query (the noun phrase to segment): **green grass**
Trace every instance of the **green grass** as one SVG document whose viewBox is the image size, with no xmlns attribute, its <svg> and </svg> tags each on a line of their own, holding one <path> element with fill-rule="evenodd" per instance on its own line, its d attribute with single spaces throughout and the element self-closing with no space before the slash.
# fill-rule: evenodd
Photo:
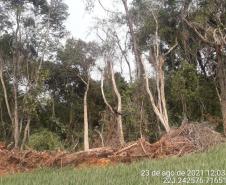
<svg viewBox="0 0 226 185">
<path fill-rule="evenodd" d="M 197 170 L 195 176 L 194 181 L 198 181 L 201 179 L 197 176 L 202 174 L 202 169 L 204 174 L 202 178 L 205 182 L 194 183 L 196 182 L 190 183 L 188 181 L 192 179 L 190 175 L 184 182 L 178 183 L 179 177 L 176 178 L 177 183 L 167 183 L 170 184 L 221 184 L 226 185 L 226 174 L 223 173 L 226 168 L 226 145 L 222 145 L 208 152 L 204 153 L 189 155 L 180 158 L 172 157 L 167 159 L 157 160 L 146 160 L 139 162 L 133 163 L 129 165 L 124 164 L 114 165 L 116 166 L 102 167 L 98 168 L 96 167 L 80 169 L 72 169 L 68 168 L 59 170 L 55 169 L 41 170 L 31 173 L 16 174 L 16 175 L 1 177 L 0 180 L 0 185 L 153 185 L 168 184 L 163 182 L 166 178 L 161 175 L 156 177 L 147 174 L 147 172 L 160 171 L 158 172 L 163 173 L 169 170 L 178 173 L 183 173 L 188 171 L 186 170 Z M 142 177 L 143 170 L 149 170 L 145 171 L 146 177 Z M 174 180 L 173 178 L 177 176 L 172 176 L 170 180 Z M 216 170 L 220 170 L 218 175 Z M 187 176 L 179 176 L 184 178 Z M 213 170 L 215 171 L 208 171 Z"/>
</svg>

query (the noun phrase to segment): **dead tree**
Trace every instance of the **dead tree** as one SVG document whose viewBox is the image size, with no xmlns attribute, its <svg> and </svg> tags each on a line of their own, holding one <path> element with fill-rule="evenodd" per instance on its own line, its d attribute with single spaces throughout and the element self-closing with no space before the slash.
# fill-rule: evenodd
<svg viewBox="0 0 226 185">
<path fill-rule="evenodd" d="M 126 63 L 128 66 L 129 72 L 130 82 L 132 83 L 133 78 L 132 77 L 132 71 L 129 59 L 128 58 L 126 48 L 126 40 L 125 43 L 125 49 L 123 49 L 123 48 L 120 41 L 119 37 L 115 31 L 114 34 L 113 34 L 116 40 L 116 42 L 120 51 L 122 55 L 122 56 L 126 62 Z"/>
<path fill-rule="evenodd" d="M 88 78 L 86 82 L 80 75 L 79 77 L 85 85 L 86 87 L 83 99 L 83 109 L 84 113 L 83 111 L 84 119 L 84 134 L 83 132 L 84 136 L 84 151 L 88 151 L 90 149 L 89 146 L 89 131 L 88 127 L 89 129 L 88 116 L 88 109 L 87 100 L 88 94 L 90 83 L 90 75 L 88 75 Z"/>
<path fill-rule="evenodd" d="M 30 127 L 31 117 L 29 114 L 27 117 L 27 122 L 24 130 L 23 141 L 22 139 L 21 149 L 24 149 L 24 147 L 26 143 L 29 139 L 30 133 Z"/>
<path fill-rule="evenodd" d="M 165 58 L 177 45 L 177 40 L 174 46 L 169 49 L 166 53 L 161 53 L 159 43 L 160 45 L 160 38 L 158 34 L 158 29 L 159 29 L 158 25 L 158 21 L 156 15 L 152 12 L 153 17 L 155 21 L 156 26 L 154 44 L 153 42 L 153 47 L 150 48 L 149 58 L 148 58 L 150 65 L 151 63 L 154 68 L 155 72 L 155 78 L 157 93 L 157 102 L 155 102 L 152 91 L 151 90 L 149 86 L 149 79 L 147 73 L 145 69 L 144 76 L 146 85 L 146 90 L 149 96 L 153 109 L 155 113 L 167 132 L 171 131 L 170 130 L 169 120 L 168 117 L 166 101 L 165 94 L 165 79 L 164 71 L 163 67 L 165 62 Z M 143 59 L 142 62 L 144 69 L 145 65 Z"/>
<path fill-rule="evenodd" d="M 8 114 L 12 123 L 13 126 L 13 118 L 12 113 L 9 102 L 8 93 L 6 87 L 3 73 L 4 69 L 3 68 L 3 58 L 4 57 L 0 56 L 0 77 L 2 88 L 3 88 L 4 98 L 7 109 Z"/>
<path fill-rule="evenodd" d="M 166 132 L 170 131 L 167 109 L 166 105 L 165 92 L 164 70 L 163 67 L 165 60 L 165 56 L 169 54 L 177 45 L 177 43 L 164 54 L 160 52 L 160 39 L 158 34 L 159 28 L 158 20 L 157 17 L 152 9 L 152 8 L 147 7 L 148 11 L 151 13 L 155 23 L 156 27 L 153 42 L 151 48 L 150 46 L 150 50 L 149 63 L 154 67 L 155 71 L 155 77 L 157 93 L 157 103 L 154 99 L 154 97 L 149 84 L 149 78 L 146 70 L 145 69 L 145 65 L 143 60 L 142 59 L 137 40 L 133 25 L 133 20 L 128 8 L 127 0 L 122 0 L 126 14 L 127 22 L 130 32 L 132 40 L 134 55 L 135 55 L 136 63 L 141 64 L 141 66 L 139 69 L 144 75 L 146 91 L 147 91 L 151 104 L 155 113 L 157 117 L 165 128 Z"/>
<path fill-rule="evenodd" d="M 87 95 L 88 93 L 90 80 L 88 79 L 87 83 L 86 84 L 86 88 L 84 96 L 84 101 L 83 99 L 84 103 L 84 149 L 85 151 L 89 150 L 89 142 L 88 127 L 88 114 L 87 99 Z"/>
<path fill-rule="evenodd" d="M 101 84 L 101 91 L 103 99 L 106 105 L 109 109 L 113 115 L 116 119 L 117 125 L 117 132 L 119 143 L 121 146 L 124 145 L 125 141 L 124 140 L 124 136 L 122 122 L 122 104 L 121 95 L 119 91 L 115 80 L 115 76 L 113 68 L 112 61 L 108 59 L 107 64 L 109 68 L 111 74 L 111 79 L 113 90 L 117 98 L 117 110 L 113 109 L 113 108 L 108 102 L 105 95 L 104 90 L 104 74 L 102 71 Z"/>
</svg>

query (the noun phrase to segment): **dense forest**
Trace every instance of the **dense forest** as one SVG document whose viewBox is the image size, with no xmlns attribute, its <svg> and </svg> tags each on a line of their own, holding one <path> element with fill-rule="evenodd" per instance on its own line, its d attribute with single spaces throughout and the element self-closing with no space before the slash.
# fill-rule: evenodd
<svg viewBox="0 0 226 185">
<path fill-rule="evenodd" d="M 101 0 L 93 1 L 84 1 L 87 13 L 91 13 L 96 4 L 100 5 L 108 15 L 102 19 L 97 19 L 92 31 L 96 36 L 96 41 L 84 41 L 70 36 L 65 26 L 68 15 L 68 8 L 63 0 L 0 0 L 0 140 L 6 143 L 8 148 L 47 150 L 63 148 L 73 151 L 86 150 L 97 147 L 106 146 L 121 146 L 128 142 L 143 138 L 151 142 L 157 141 L 162 134 L 187 122 L 201 123 L 218 131 L 226 134 L 226 0 L 135 0 L 128 2 L 124 0 L 117 0 L 118 8 L 109 9 L 102 4 Z"/>
</svg>

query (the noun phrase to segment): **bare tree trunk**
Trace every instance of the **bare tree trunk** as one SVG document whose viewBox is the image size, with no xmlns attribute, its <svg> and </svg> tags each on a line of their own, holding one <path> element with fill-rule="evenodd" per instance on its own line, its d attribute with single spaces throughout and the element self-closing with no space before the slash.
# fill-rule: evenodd
<svg viewBox="0 0 226 185">
<path fill-rule="evenodd" d="M 182 107 L 182 111 L 183 117 L 187 117 L 187 109 L 186 102 L 183 95 L 180 95 L 181 103 Z"/>
<path fill-rule="evenodd" d="M 13 60 L 12 58 L 13 66 L 13 73 L 14 77 L 13 82 L 13 87 L 14 105 L 14 147 L 17 148 L 19 147 L 19 140 L 20 136 L 19 129 L 19 123 L 18 106 L 18 71 L 20 60 L 23 58 L 21 58 L 18 46 L 19 40 L 21 40 L 20 36 L 19 35 L 20 31 L 20 27 L 21 13 L 19 9 L 20 8 L 17 8 L 16 13 L 16 26 L 15 39 L 16 41 L 15 46 L 16 48 L 14 53 L 13 54 Z"/>
<path fill-rule="evenodd" d="M 20 138 L 19 131 L 19 122 L 18 107 L 17 91 L 17 84 L 16 79 L 13 85 L 14 103 L 15 101 L 14 106 L 14 134 L 15 148 L 18 148 L 19 146 L 19 136 Z"/>
<path fill-rule="evenodd" d="M 221 108 L 223 119 L 224 133 L 225 137 L 226 135 L 226 100 L 222 100 L 224 101 L 221 101 Z"/>
<path fill-rule="evenodd" d="M 21 149 L 24 149 L 25 144 L 27 141 L 28 140 L 29 140 L 30 124 L 31 120 L 30 114 L 27 119 L 26 127 L 25 127 L 24 131 L 24 135 L 21 146 Z"/>
<path fill-rule="evenodd" d="M 167 133 L 168 132 L 170 131 L 170 127 L 169 125 L 167 112 L 166 107 L 165 98 L 162 96 L 164 96 L 164 92 L 161 92 L 161 98 L 160 96 L 161 103 L 156 105 L 155 100 L 154 102 L 154 98 L 149 86 L 149 80 L 146 70 L 145 71 L 144 76 L 146 84 L 146 90 L 149 96 L 149 98 L 150 100 L 154 111 L 157 116 L 157 117 L 160 121 L 164 127 Z M 144 69 L 145 67 L 143 61 L 142 62 Z M 159 89 L 159 91 L 161 90 L 163 89 Z M 156 71 L 157 73 L 159 72 L 157 71 Z M 163 83 L 162 87 L 164 85 Z M 161 78 L 163 78 L 162 76 Z M 163 110 L 165 111 L 162 111 Z"/>
<path fill-rule="evenodd" d="M 23 116 L 22 116 L 19 122 L 19 134 L 21 135 L 23 128 L 23 120 L 24 122 Z"/>
<path fill-rule="evenodd" d="M 103 133 L 96 129 L 94 131 L 100 136 L 102 147 L 104 147 L 104 142 Z"/>
<path fill-rule="evenodd" d="M 115 113 L 113 109 L 109 103 L 108 102 L 105 95 L 104 90 L 104 75 L 102 71 L 101 82 L 101 91 L 104 102 L 107 106 L 113 115 Z"/>
<path fill-rule="evenodd" d="M 8 113 L 12 123 L 13 127 L 14 143 L 14 147 L 17 148 L 18 148 L 19 144 L 19 136 L 20 138 L 19 125 L 18 109 L 17 88 L 18 90 L 17 77 L 17 70 L 18 60 L 19 62 L 21 58 L 18 56 L 19 58 L 16 59 L 15 57 L 16 57 L 14 53 L 13 56 L 13 71 L 14 75 L 13 84 L 13 88 L 14 104 L 14 108 L 13 113 L 12 115 L 11 109 L 9 103 L 7 91 L 4 80 L 3 75 L 3 71 L 2 60 L 1 63 L 0 75 L 1 83 L 3 88 L 4 96 L 5 101 Z M 18 33 L 18 30 L 17 31 Z"/>
<path fill-rule="evenodd" d="M 15 146 L 13 147 L 18 148 L 19 146 L 20 133 L 19 128 L 19 117 L 18 100 L 18 71 L 19 65 L 22 59 L 22 56 L 19 55 L 19 51 L 16 51 L 17 55 L 14 55 L 13 58 L 14 77 L 13 82 L 13 89 L 14 105 L 14 138 Z"/>
<path fill-rule="evenodd" d="M 55 101 L 53 96 L 52 99 L 52 118 L 55 119 L 56 118 L 55 107 Z"/>
<path fill-rule="evenodd" d="M 126 54 L 126 53 L 125 49 L 124 51 L 120 43 L 120 40 L 117 34 L 118 33 L 115 33 L 115 37 L 116 37 L 117 44 L 120 50 L 122 55 L 128 66 L 129 70 L 130 83 L 132 83 L 132 79 L 133 81 L 132 76 L 132 72 L 130 63 Z"/>
<path fill-rule="evenodd" d="M 119 92 L 116 84 L 115 77 L 112 64 L 110 61 L 110 64 L 111 78 L 114 91 L 117 97 L 117 106 L 116 119 L 118 128 L 118 132 L 119 140 L 121 146 L 125 143 L 124 138 L 124 136 L 122 124 L 122 103 L 121 96 Z"/>
<path fill-rule="evenodd" d="M 8 114 L 12 122 L 13 125 L 13 119 L 9 103 L 8 95 L 5 84 L 3 76 L 3 74 L 2 67 L 4 66 L 1 66 L 0 73 L 0 77 L 3 90 L 4 94 L 5 103 L 7 108 Z"/>
<path fill-rule="evenodd" d="M 144 118 L 145 120 L 144 115 L 144 103 L 142 99 L 142 101 L 140 111 L 140 123 L 139 127 L 140 125 L 139 131 L 140 129 L 140 138 L 143 138 L 143 135 L 142 130 L 143 130 L 142 128 L 143 122 L 145 122 Z"/>
<path fill-rule="evenodd" d="M 22 57 L 18 55 L 14 55 L 13 58 L 14 77 L 13 82 L 13 89 L 14 105 L 14 143 L 15 141 L 14 146 L 16 148 L 20 147 L 19 146 L 19 140 L 20 136 L 19 125 L 19 115 L 18 110 L 19 112 L 18 105 L 18 63 L 20 62 L 21 58 Z M 19 54 L 18 52 L 17 54 Z"/>
<path fill-rule="evenodd" d="M 69 124 L 71 127 L 73 120 L 73 115 L 72 104 L 70 104 L 69 118 Z"/>
<path fill-rule="evenodd" d="M 101 83 L 101 91 L 103 99 L 105 103 L 113 115 L 115 116 L 117 124 L 117 131 L 119 139 L 119 142 L 121 146 L 125 143 L 124 138 L 124 136 L 122 124 L 122 114 L 121 116 L 122 109 L 122 105 L 121 96 L 117 88 L 116 82 L 115 81 L 115 77 L 112 64 L 109 61 L 109 66 L 111 74 L 111 79 L 114 91 L 117 97 L 117 110 L 116 112 L 108 102 L 105 95 L 104 90 L 104 75 L 102 72 Z"/>
<path fill-rule="evenodd" d="M 7 131 L 5 127 L 6 123 L 3 119 L 3 112 L 2 105 L 0 102 L 0 120 L 2 121 L 0 121 L 2 124 L 3 129 L 3 133 L 2 136 L 3 134 L 3 139 L 6 140 L 7 139 L 6 135 L 7 137 Z"/>
<path fill-rule="evenodd" d="M 89 142 L 88 127 L 88 111 L 87 102 L 87 98 L 89 87 L 90 80 L 88 78 L 88 82 L 86 84 L 86 90 L 84 96 L 84 151 L 88 151 L 89 149 Z"/>
<path fill-rule="evenodd" d="M 226 63 L 223 58 L 222 54 L 222 50 L 223 50 L 220 46 L 216 46 L 217 64 L 218 65 L 217 67 L 218 83 L 219 81 L 220 92 L 219 96 L 221 107 L 222 117 L 223 119 L 224 133 L 226 136 Z"/>
<path fill-rule="evenodd" d="M 137 72 L 137 78 L 140 79 L 141 79 L 141 74 L 142 76 L 144 69 L 143 71 L 143 67 L 141 61 L 141 55 L 139 49 L 137 40 L 134 30 L 133 21 L 131 15 L 129 11 L 127 0 L 122 0 L 124 7 L 126 15 L 127 23 L 131 35 L 132 43 L 133 50 L 135 57 Z"/>
<path fill-rule="evenodd" d="M 165 78 L 164 71 L 162 68 L 162 67 L 161 65 L 160 74 L 160 85 L 161 99 L 160 97 L 162 104 L 163 113 L 165 120 L 165 121 L 169 128 L 169 124 L 168 115 L 166 102 L 165 93 L 165 81 L 164 76 Z M 164 60 L 162 57 L 159 59 Z M 164 61 L 160 62 L 164 64 Z"/>
<path fill-rule="evenodd" d="M 162 68 L 162 67 L 164 63 L 164 58 L 160 53 L 160 45 L 158 31 L 159 31 L 159 27 L 157 18 L 153 11 L 150 8 L 150 11 L 155 21 L 156 25 L 155 35 L 155 39 L 153 43 L 153 52 L 151 48 L 151 50 L 150 54 L 153 54 L 153 61 L 150 60 L 149 62 L 152 63 L 155 68 L 156 72 L 156 80 L 157 94 L 158 92 L 157 99 L 157 103 L 155 103 L 155 101 L 153 97 L 153 95 L 149 87 L 149 81 L 147 73 L 145 69 L 145 66 L 142 60 L 141 55 L 138 44 L 133 25 L 133 21 L 130 13 L 128 7 L 127 0 L 122 0 L 126 14 L 127 19 L 127 23 L 129 28 L 132 40 L 133 48 L 134 53 L 136 62 L 138 69 L 138 78 L 142 76 L 140 75 L 144 73 L 146 85 L 146 90 L 148 94 L 154 111 L 158 118 L 165 128 L 165 129 L 168 133 L 170 130 L 165 97 L 165 93 L 164 86 L 165 88 L 164 76 L 164 72 Z M 170 49 L 169 50 L 165 55 L 169 54 L 171 51 L 175 46 Z"/>
<path fill-rule="evenodd" d="M 152 93 L 149 86 L 149 80 L 145 67 L 143 60 L 141 60 L 142 66 L 143 64 L 145 83 L 146 81 L 146 90 L 149 96 L 154 112 L 159 120 L 162 124 L 167 132 L 171 131 L 170 130 L 167 108 L 165 96 L 165 81 L 164 77 L 165 77 L 163 66 L 165 62 L 165 56 L 169 54 L 177 45 L 177 39 L 175 45 L 170 48 L 166 53 L 161 53 L 160 48 L 159 27 L 159 25 L 158 20 L 156 15 L 151 8 L 149 10 L 153 17 L 155 22 L 155 38 L 153 42 L 153 46 L 150 48 L 149 61 L 153 66 L 155 70 L 156 74 L 156 78 L 157 98 L 157 102 L 156 104 Z"/>
</svg>

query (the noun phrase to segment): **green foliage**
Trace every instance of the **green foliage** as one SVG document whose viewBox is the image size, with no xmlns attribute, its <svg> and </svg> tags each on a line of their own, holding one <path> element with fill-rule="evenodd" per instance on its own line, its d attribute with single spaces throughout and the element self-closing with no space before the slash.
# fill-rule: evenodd
<svg viewBox="0 0 226 185">
<path fill-rule="evenodd" d="M 171 78 L 170 91 L 170 92 L 172 96 L 172 100 L 174 103 L 172 104 L 179 104 L 180 109 L 185 113 L 183 114 L 187 114 L 187 110 L 183 110 L 186 108 L 182 105 L 186 105 L 190 97 L 193 97 L 193 93 L 192 88 L 193 84 L 188 81 L 187 78 L 189 73 L 193 73 L 194 72 L 193 67 L 188 64 L 184 63 L 183 63 L 181 68 L 175 72 L 174 73 Z M 178 116 L 182 116 L 181 113 L 176 113 L 180 115 L 175 115 Z M 195 74 L 194 76 L 194 73 L 192 78 L 197 79 L 193 77 L 197 75 Z M 169 118 L 173 119 L 171 114 Z M 178 112 L 178 107 L 177 110 Z"/>
<path fill-rule="evenodd" d="M 0 34 L 0 50 L 3 56 L 1 56 L 5 59 L 13 57 L 12 56 L 11 50 L 12 44 L 12 42 L 13 36 L 8 34 L 5 34 L 1 36 Z"/>
<path fill-rule="evenodd" d="M 78 150 L 83 144 L 83 98 L 86 86 L 81 77 L 86 81 L 90 75 L 90 71 L 95 67 L 95 61 L 99 59 L 99 55 L 103 55 L 103 49 L 94 42 L 87 42 L 72 38 L 68 39 L 63 47 L 59 47 L 59 39 L 66 33 L 64 22 L 68 16 L 67 7 L 63 0 L 0 0 L 0 62 L 3 66 L 3 75 L 5 82 L 11 110 L 13 112 L 14 108 L 13 85 L 14 72 L 13 59 L 21 55 L 22 59 L 16 71 L 19 86 L 18 95 L 18 106 L 19 118 L 24 127 L 27 115 L 31 116 L 31 131 L 43 128 L 47 129 L 32 135 L 30 142 L 34 142 L 35 148 L 50 149 L 56 145 L 61 140 L 69 148 L 78 142 Z M 133 18 L 136 35 L 141 53 L 147 53 L 153 41 L 156 26 L 152 15 L 148 7 L 153 8 L 158 20 L 160 44 L 160 53 L 164 52 L 174 44 L 177 36 L 178 47 L 167 56 L 164 67 L 167 105 L 171 126 L 180 125 L 183 113 L 186 113 L 190 120 L 202 120 L 205 114 L 221 117 L 220 107 L 213 78 L 216 78 L 215 53 L 214 49 L 201 42 L 195 33 L 187 27 L 181 18 L 181 11 L 186 1 L 173 0 L 157 1 L 133 0 L 129 10 Z M 122 97 L 122 116 L 125 141 L 135 140 L 141 136 L 141 132 L 151 140 L 158 138 L 161 128 L 153 111 L 142 80 L 128 83 L 120 73 L 115 74 L 117 86 Z M 205 28 L 224 28 L 226 20 L 225 8 L 225 2 L 218 0 L 197 0 L 194 6 L 192 3 L 186 18 L 189 22 L 195 22 L 199 32 L 204 35 Z M 100 82 L 94 79 L 90 79 L 90 88 L 88 94 L 88 109 L 90 142 L 92 141 L 95 133 L 94 129 L 103 130 L 103 135 L 108 135 L 107 127 L 114 121 L 103 101 L 100 89 Z M 12 139 L 12 127 L 5 103 L 3 91 L 0 84 L 1 119 L 0 124 L 0 138 Z M 113 91 L 109 71 L 106 71 L 104 87 L 107 100 L 112 105 L 113 109 L 117 109 L 117 99 Z M 18 12 L 20 19 L 20 41 L 15 42 L 16 35 L 15 16 Z M 121 28 L 126 23 L 125 16 L 120 14 L 115 17 L 119 19 L 114 19 Z M 155 80 L 150 78 L 150 87 L 153 92 L 154 98 L 156 98 Z M 132 49 L 131 39 L 128 37 L 125 49 Z M 39 63 L 43 55 L 45 55 L 41 68 L 38 74 Z M 28 85 L 27 93 L 19 87 Z M 107 113 L 106 120 L 102 119 L 101 113 Z M 55 139 L 48 144 L 49 135 Z M 49 33 L 45 39 L 43 33 Z M 108 43 L 105 47 L 111 47 Z M 37 74 L 39 76 L 36 84 Z M 19 55 L 14 55 L 17 51 Z"/>
<path fill-rule="evenodd" d="M 45 129 L 43 129 L 31 135 L 29 141 L 28 146 L 34 149 L 39 151 L 46 150 L 54 150 L 62 147 L 59 136 L 58 136 L 54 133 Z"/>
<path fill-rule="evenodd" d="M 199 81 L 198 76 L 196 71 L 195 66 L 192 65 L 186 62 L 183 62 L 179 70 L 178 70 L 173 74 L 172 79 L 171 89 L 172 93 L 174 99 L 178 101 L 183 101 L 187 102 L 192 101 L 197 101 L 198 95 Z"/>
<path fill-rule="evenodd" d="M 126 141 L 133 141 L 139 139 L 141 136 L 144 137 L 151 142 L 155 142 L 159 135 L 158 125 L 155 114 L 154 113 L 151 105 L 150 104 L 150 100 L 144 88 L 144 85 L 138 81 L 128 85 L 122 92 L 122 97 L 123 105 L 122 103 L 123 115 L 123 122 L 125 137 Z M 153 83 L 152 79 L 150 79 L 150 86 L 155 86 L 151 84 Z"/>
<path fill-rule="evenodd" d="M 220 117 L 221 115 L 220 107 L 218 97 L 215 88 L 214 80 L 210 77 L 205 77 L 197 71 L 196 67 L 194 65 L 187 62 L 183 62 L 179 68 L 171 74 L 167 76 L 166 81 L 166 96 L 168 101 L 169 115 L 170 119 L 173 124 L 180 123 L 183 118 L 183 113 L 187 115 L 190 120 L 197 121 L 204 120 L 205 114 L 209 114 L 215 116 Z"/>
</svg>

